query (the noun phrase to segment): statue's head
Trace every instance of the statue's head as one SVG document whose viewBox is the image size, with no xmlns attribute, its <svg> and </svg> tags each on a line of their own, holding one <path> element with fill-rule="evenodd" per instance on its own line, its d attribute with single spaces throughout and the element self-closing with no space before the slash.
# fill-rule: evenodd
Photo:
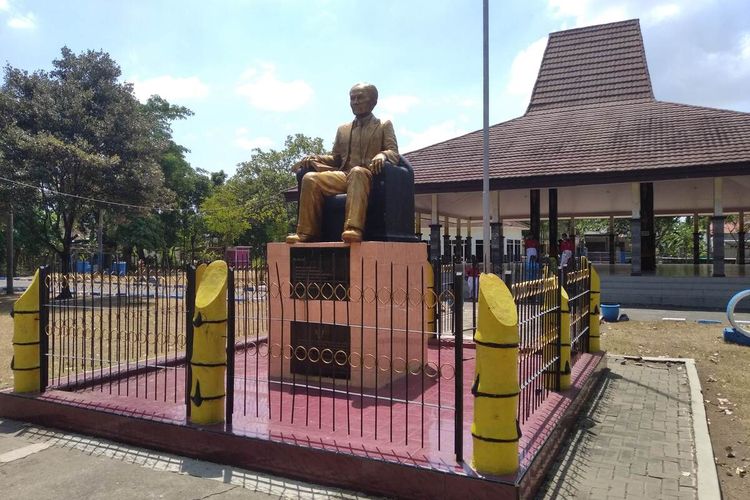
<svg viewBox="0 0 750 500">
<path fill-rule="evenodd" d="M 358 117 L 365 116 L 372 112 L 377 103 L 378 95 L 377 89 L 374 85 L 367 83 L 357 83 L 350 90 L 350 105 L 353 113 Z"/>
</svg>

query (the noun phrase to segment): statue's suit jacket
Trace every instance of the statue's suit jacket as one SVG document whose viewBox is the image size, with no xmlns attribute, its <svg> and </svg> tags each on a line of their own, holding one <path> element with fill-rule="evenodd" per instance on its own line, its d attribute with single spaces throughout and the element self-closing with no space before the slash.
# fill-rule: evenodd
<svg viewBox="0 0 750 500">
<path fill-rule="evenodd" d="M 334 168 L 346 171 L 356 166 L 368 166 L 376 154 L 383 153 L 388 161 L 395 165 L 399 162 L 398 146 L 391 120 L 382 121 L 371 115 L 361 123 L 356 120 L 342 125 L 338 128 L 335 139 L 332 154 L 319 157 L 321 162 Z"/>
</svg>

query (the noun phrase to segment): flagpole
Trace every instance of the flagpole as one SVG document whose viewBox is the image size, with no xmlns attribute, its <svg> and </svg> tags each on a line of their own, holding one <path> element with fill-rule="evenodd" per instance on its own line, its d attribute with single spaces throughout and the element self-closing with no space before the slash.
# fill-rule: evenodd
<svg viewBox="0 0 750 500">
<path fill-rule="evenodd" d="M 483 219 L 483 256 L 484 272 L 490 272 L 491 268 L 490 263 L 490 247 L 491 243 L 490 224 L 489 168 L 489 22 L 488 18 L 489 4 L 489 0 L 483 0 L 483 186 L 482 197 Z"/>
</svg>

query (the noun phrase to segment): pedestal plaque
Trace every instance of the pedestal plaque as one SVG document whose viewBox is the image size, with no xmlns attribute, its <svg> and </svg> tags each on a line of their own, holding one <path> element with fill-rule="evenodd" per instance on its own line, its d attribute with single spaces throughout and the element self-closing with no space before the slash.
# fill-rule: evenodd
<svg viewBox="0 0 750 500">
<path fill-rule="evenodd" d="M 347 300 L 347 293 L 340 293 L 349 289 L 349 247 L 309 247 L 295 246 L 290 249 L 290 269 L 292 292 L 297 299 L 306 299 Z"/>
</svg>

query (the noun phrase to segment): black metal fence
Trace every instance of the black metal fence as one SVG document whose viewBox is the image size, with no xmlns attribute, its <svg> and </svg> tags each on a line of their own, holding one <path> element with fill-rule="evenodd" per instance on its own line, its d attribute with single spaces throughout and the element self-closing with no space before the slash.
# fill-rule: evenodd
<svg viewBox="0 0 750 500">
<path fill-rule="evenodd" d="M 43 380 L 47 387 L 72 390 L 85 388 L 114 394 L 177 402 L 184 380 L 186 310 L 184 301 L 186 280 L 184 270 L 166 267 L 154 268 L 145 266 L 129 273 L 61 272 L 59 267 L 45 267 L 43 285 L 46 297 L 43 307 L 48 319 L 44 326 L 47 355 L 41 360 L 47 371 Z"/>
<path fill-rule="evenodd" d="M 463 401 L 465 389 L 471 385 L 472 369 L 465 370 L 464 341 L 472 338 L 476 328 L 479 265 L 474 260 L 464 264 L 425 263 L 417 269 L 362 261 L 358 263 L 359 284 L 332 284 L 301 276 L 292 281 L 260 256 L 236 269 L 230 269 L 227 389 L 227 419 L 300 426 L 327 436 L 343 433 L 351 437 L 413 446 L 433 445 L 462 455 Z M 75 272 L 61 273 L 59 268 L 42 268 L 42 376 L 44 387 L 68 390 L 87 390 L 174 403 L 189 403 L 190 371 L 185 359 L 190 358 L 196 270 L 192 267 L 164 267 L 141 266 L 129 272 L 95 273 L 82 266 L 72 266 Z M 519 321 L 519 422 L 524 423 L 560 383 L 561 287 L 567 288 L 571 313 L 572 363 L 588 348 L 590 284 L 590 264 L 582 258 L 563 271 L 533 262 L 506 263 L 499 273 L 509 286 L 517 306 Z M 365 275 L 376 277 L 365 285 Z"/>
<path fill-rule="evenodd" d="M 298 277 L 296 281 L 287 280 L 277 268 L 268 268 L 263 264 L 236 271 L 234 291 L 237 310 L 235 372 L 232 384 L 236 395 L 233 420 L 250 417 L 256 421 L 281 423 L 327 434 L 342 433 L 353 437 L 419 447 L 428 442 L 460 454 L 462 433 L 454 430 L 463 428 L 463 338 L 455 333 L 462 330 L 461 316 L 452 312 L 463 308 L 461 280 L 453 280 L 438 290 L 428 263 L 417 268 L 392 265 L 384 268 L 376 263 L 363 260 L 358 265 L 360 280 L 347 286 Z M 375 281 L 367 282 L 366 276 L 375 276 Z"/>
<path fill-rule="evenodd" d="M 550 390 L 560 390 L 560 307 L 561 285 L 556 269 L 542 266 L 535 262 L 522 262 L 508 265 L 505 270 L 518 279 L 510 287 L 518 311 L 519 345 L 519 381 L 520 389 L 518 411 L 519 421 L 522 425 L 546 399 Z"/>
<path fill-rule="evenodd" d="M 564 285 L 568 295 L 570 313 L 571 347 L 571 367 L 581 355 L 589 351 L 590 300 L 591 294 L 591 265 L 585 257 L 578 257 L 572 261 L 574 265 L 565 270 L 565 281 Z"/>
</svg>

